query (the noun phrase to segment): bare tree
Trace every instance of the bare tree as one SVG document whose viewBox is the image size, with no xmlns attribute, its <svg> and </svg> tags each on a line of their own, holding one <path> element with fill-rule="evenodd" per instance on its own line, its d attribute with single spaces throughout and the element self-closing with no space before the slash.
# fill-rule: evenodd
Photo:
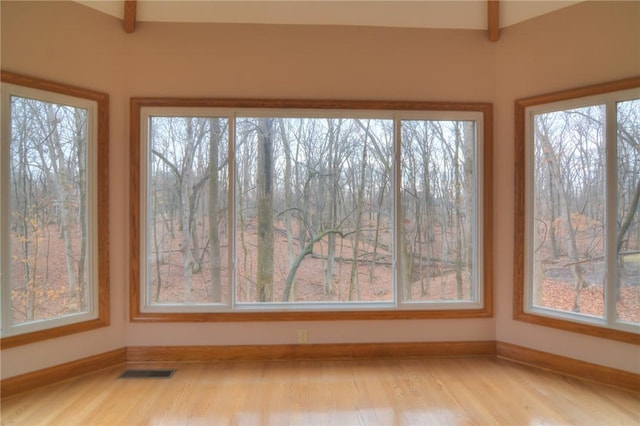
<svg viewBox="0 0 640 426">
<path fill-rule="evenodd" d="M 273 214 L 273 122 L 271 118 L 258 119 L 258 132 L 257 188 L 257 212 L 258 244 L 256 285 L 258 296 L 258 301 L 262 302 L 271 301 L 273 296 L 273 277 L 274 259 L 273 255 L 274 245 Z"/>
<path fill-rule="evenodd" d="M 558 190 L 559 195 L 560 211 L 567 235 L 567 247 L 570 260 L 576 263 L 579 258 L 575 235 L 575 229 L 572 223 L 568 197 L 561 176 L 560 166 L 554 149 L 549 139 L 549 136 L 545 129 L 538 125 L 536 128 L 536 135 L 541 144 L 544 156 L 548 165 L 553 180 Z M 572 272 L 576 282 L 576 292 L 573 309 L 575 313 L 580 311 L 580 291 L 585 285 L 584 273 L 581 264 L 575 263 L 572 268 Z"/>
<path fill-rule="evenodd" d="M 10 227 L 12 231 L 11 245 L 18 241 L 22 253 L 12 265 L 13 274 L 21 272 L 24 292 L 12 295 L 15 321 L 49 318 L 86 310 L 86 275 L 88 242 L 86 177 L 87 159 L 87 112 L 83 109 L 31 99 L 12 97 L 11 119 L 10 164 Z M 58 221 L 58 235 L 64 248 L 62 252 L 51 250 L 54 221 Z M 50 270 L 62 265 L 67 272 L 64 278 L 51 279 Z M 60 304 L 49 303 L 46 310 L 44 301 L 62 300 Z"/>
<path fill-rule="evenodd" d="M 222 131 L 219 119 L 209 118 L 209 206 L 208 210 L 209 228 L 209 244 L 211 268 L 211 286 L 209 296 L 211 302 L 221 302 L 221 264 L 220 241 L 220 233 L 218 225 L 219 208 L 218 204 L 219 198 L 219 188 L 220 184 L 218 175 L 219 171 L 219 160 Z"/>
</svg>

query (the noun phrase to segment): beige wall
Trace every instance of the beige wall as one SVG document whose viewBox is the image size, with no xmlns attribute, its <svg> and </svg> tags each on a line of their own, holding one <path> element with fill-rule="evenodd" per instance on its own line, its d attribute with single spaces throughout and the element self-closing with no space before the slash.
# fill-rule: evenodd
<svg viewBox="0 0 640 426">
<path fill-rule="evenodd" d="M 371 28 L 139 23 L 135 33 L 125 35 L 118 20 L 76 4 L 64 2 L 2 2 L 2 69 L 13 71 L 108 92 L 111 97 L 111 227 L 112 327 L 2 351 L 2 378 L 130 345 L 201 345 L 295 343 L 298 328 L 308 328 L 311 343 L 425 341 L 501 340 L 639 373 L 637 347 L 511 321 L 513 178 L 513 99 L 583 84 L 640 74 L 638 23 L 640 4 L 583 4 L 505 29 L 499 43 L 489 43 L 483 31 L 462 31 Z M 251 97 L 256 98 L 314 98 L 493 102 L 496 111 L 494 237 L 497 248 L 495 266 L 496 318 L 467 320 L 359 321 L 293 323 L 129 324 L 126 313 L 128 277 L 128 98 L 133 96 Z"/>
</svg>

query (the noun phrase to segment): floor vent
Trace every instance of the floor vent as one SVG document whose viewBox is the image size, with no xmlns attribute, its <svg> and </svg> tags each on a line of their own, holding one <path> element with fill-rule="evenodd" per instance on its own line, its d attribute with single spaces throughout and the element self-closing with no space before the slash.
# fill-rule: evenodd
<svg viewBox="0 0 640 426">
<path fill-rule="evenodd" d="M 118 378 L 124 379 L 147 378 L 170 378 L 176 370 L 174 369 L 135 369 L 131 370 L 125 370 Z"/>
</svg>

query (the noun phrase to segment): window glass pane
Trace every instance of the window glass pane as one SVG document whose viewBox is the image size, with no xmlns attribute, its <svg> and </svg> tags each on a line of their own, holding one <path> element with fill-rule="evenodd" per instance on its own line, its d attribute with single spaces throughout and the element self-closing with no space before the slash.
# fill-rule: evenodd
<svg viewBox="0 0 640 426">
<path fill-rule="evenodd" d="M 617 103 L 617 119 L 618 125 L 617 134 L 618 170 L 617 209 L 618 213 L 616 234 L 617 264 L 617 278 L 616 295 L 617 313 L 620 320 L 636 323 L 640 323 L 640 99 Z"/>
<path fill-rule="evenodd" d="M 391 188 L 393 148 L 393 121 L 380 119 L 247 117 L 238 119 L 236 134 L 236 257 L 237 261 L 236 302 L 368 302 L 393 300 L 392 252 L 393 248 L 393 194 Z"/>
<path fill-rule="evenodd" d="M 402 156 L 401 171 L 402 243 L 400 254 L 402 265 L 403 299 L 407 301 L 475 300 L 473 259 L 475 242 L 475 212 L 474 208 L 476 183 L 475 160 L 475 123 L 470 121 L 436 121 L 413 120 L 401 122 Z"/>
<path fill-rule="evenodd" d="M 177 117 L 151 117 L 149 124 L 150 139 L 148 160 L 149 164 L 147 211 L 147 285 L 148 299 L 151 304 L 174 303 L 219 303 L 229 300 L 228 242 L 226 229 L 228 181 L 228 122 L 227 118 Z"/>
<path fill-rule="evenodd" d="M 535 115 L 534 122 L 533 216 L 530 223 L 533 240 L 533 305 L 558 310 L 600 317 L 604 316 L 604 293 L 603 288 L 605 277 L 604 249 L 605 245 L 605 107 L 600 105 Z"/>
<path fill-rule="evenodd" d="M 89 254 L 87 187 L 87 128 L 88 111 L 84 109 L 22 97 L 12 96 L 10 100 L 10 122 L 11 130 L 8 192 L 9 212 L 9 236 L 12 325 L 88 312 L 91 308 Z"/>
</svg>

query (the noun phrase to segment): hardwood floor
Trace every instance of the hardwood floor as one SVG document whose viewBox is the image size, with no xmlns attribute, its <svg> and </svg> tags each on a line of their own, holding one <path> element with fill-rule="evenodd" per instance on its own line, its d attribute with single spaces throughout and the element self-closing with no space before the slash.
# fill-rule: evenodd
<svg viewBox="0 0 640 426">
<path fill-rule="evenodd" d="M 193 363 L 129 364 L 128 369 L 157 368 L 175 368 L 177 372 L 170 379 L 117 379 L 126 366 L 115 367 L 4 399 L 1 406 L 1 425 L 295 425 L 482 425 L 540 425 L 545 424 L 598 425 L 640 425 L 640 395 L 491 358 L 276 361 Z"/>
</svg>

